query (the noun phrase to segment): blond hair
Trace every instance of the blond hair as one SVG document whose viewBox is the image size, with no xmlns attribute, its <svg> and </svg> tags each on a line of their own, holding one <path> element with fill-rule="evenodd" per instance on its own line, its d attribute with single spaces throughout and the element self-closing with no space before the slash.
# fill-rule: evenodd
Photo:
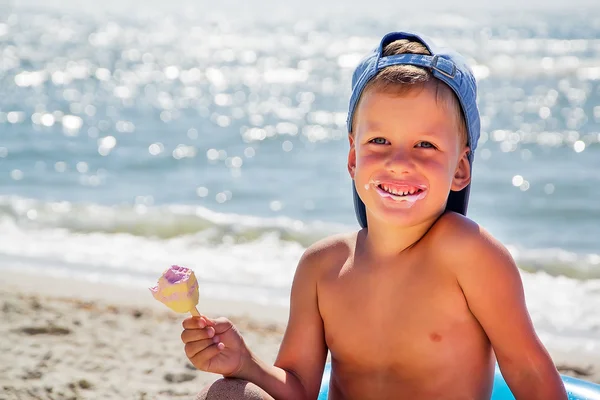
<svg viewBox="0 0 600 400">
<path fill-rule="evenodd" d="M 467 130 L 465 118 L 459 101 L 456 95 L 450 87 L 443 82 L 435 78 L 429 70 L 422 67 L 410 65 L 393 65 L 382 69 L 365 87 L 362 94 L 370 90 L 375 90 L 388 93 L 403 95 L 415 90 L 426 88 L 434 90 L 437 102 L 447 107 L 456 115 L 457 129 L 459 133 L 462 145 L 467 145 Z M 418 42 L 402 39 L 391 42 L 384 47 L 382 57 L 403 54 L 415 54 L 432 55 L 429 51 L 422 43 Z"/>
</svg>

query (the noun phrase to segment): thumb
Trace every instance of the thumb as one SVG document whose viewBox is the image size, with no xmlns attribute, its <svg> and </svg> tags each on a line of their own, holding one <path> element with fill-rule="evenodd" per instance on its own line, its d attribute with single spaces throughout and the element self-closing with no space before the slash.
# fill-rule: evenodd
<svg viewBox="0 0 600 400">
<path fill-rule="evenodd" d="M 228 319 L 223 317 L 218 317 L 220 318 L 209 319 L 209 324 L 213 326 L 215 330 L 215 334 L 222 334 L 232 328 L 233 326 L 232 322 Z"/>
</svg>

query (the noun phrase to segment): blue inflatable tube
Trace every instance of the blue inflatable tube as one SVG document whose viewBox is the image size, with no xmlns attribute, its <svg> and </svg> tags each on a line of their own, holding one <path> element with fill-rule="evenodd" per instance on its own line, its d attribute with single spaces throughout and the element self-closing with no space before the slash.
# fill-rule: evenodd
<svg viewBox="0 0 600 400">
<path fill-rule="evenodd" d="M 600 400 L 600 385 L 574 378 L 568 376 L 560 375 L 563 381 L 567 392 L 569 400 Z M 500 372 L 497 366 L 496 368 L 494 384 L 491 400 L 516 400 L 512 394 Z M 318 400 L 327 400 L 328 395 L 330 372 L 331 374 L 331 365 L 328 363 L 325 368 Z"/>
</svg>

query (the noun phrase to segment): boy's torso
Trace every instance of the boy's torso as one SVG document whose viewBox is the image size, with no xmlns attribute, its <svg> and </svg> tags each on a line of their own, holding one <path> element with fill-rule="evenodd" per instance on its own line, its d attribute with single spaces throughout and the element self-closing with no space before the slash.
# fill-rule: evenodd
<svg viewBox="0 0 600 400">
<path fill-rule="evenodd" d="M 491 394 L 494 359 L 489 341 L 481 327 L 470 311 L 456 278 L 447 265 L 458 260 L 445 260 L 433 244 L 437 239 L 433 228 L 418 244 L 401 256 L 375 264 L 360 252 L 361 234 L 349 236 L 347 250 L 332 258 L 337 261 L 327 266 L 318 284 L 319 309 L 323 320 L 327 344 L 332 356 L 333 366 L 329 399 L 396 399 L 400 398 L 423 399 L 487 399 Z"/>
</svg>

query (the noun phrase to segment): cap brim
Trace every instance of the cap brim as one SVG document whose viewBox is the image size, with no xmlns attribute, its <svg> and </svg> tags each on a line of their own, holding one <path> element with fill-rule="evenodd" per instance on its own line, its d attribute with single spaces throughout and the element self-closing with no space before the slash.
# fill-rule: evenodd
<svg viewBox="0 0 600 400">
<path fill-rule="evenodd" d="M 448 198 L 446 208 L 447 211 L 452 211 L 466 216 L 471 185 L 470 184 L 462 190 L 457 192 L 451 191 Z M 367 222 L 366 209 L 365 205 L 360 198 L 357 192 L 354 182 L 352 183 L 353 191 L 353 199 L 356 217 L 361 227 L 363 228 L 367 227 Z"/>
</svg>

